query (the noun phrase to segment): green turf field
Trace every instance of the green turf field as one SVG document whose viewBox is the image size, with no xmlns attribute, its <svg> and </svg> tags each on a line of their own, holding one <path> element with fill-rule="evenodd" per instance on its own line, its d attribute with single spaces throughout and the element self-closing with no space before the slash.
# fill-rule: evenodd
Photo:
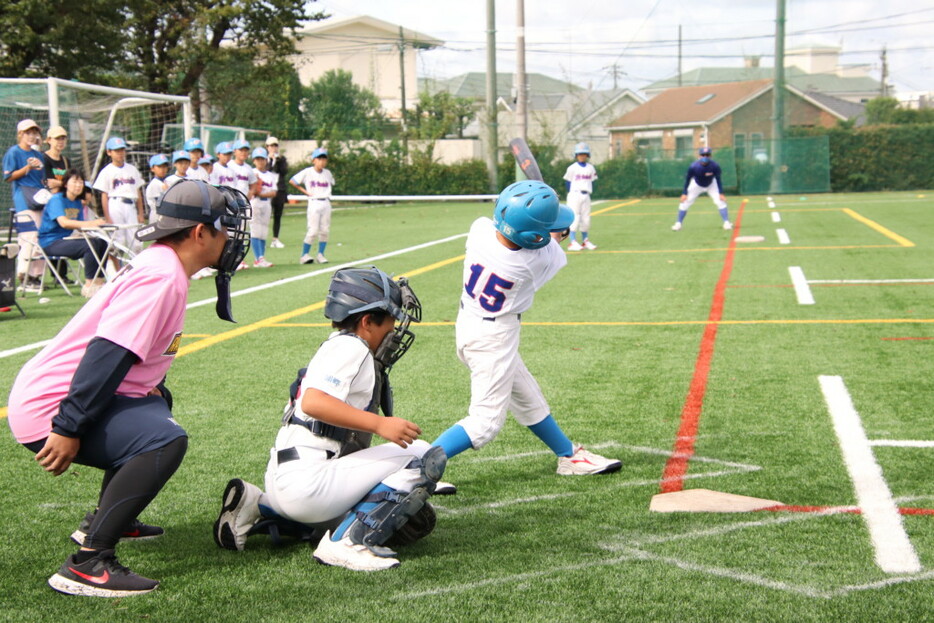
<svg viewBox="0 0 934 623">
<path fill-rule="evenodd" d="M 219 550 L 210 536 L 225 483 L 235 475 L 260 485 L 289 384 L 328 333 L 321 309 L 332 269 L 372 258 L 385 271 L 408 276 L 426 311 L 413 348 L 393 370 L 397 415 L 419 422 L 429 442 L 463 415 L 468 403 L 468 374 L 454 354 L 453 323 L 460 291 L 463 233 L 490 204 L 405 204 L 335 211 L 327 266 L 298 266 L 305 217 L 298 210 L 285 216 L 282 238 L 288 248 L 267 252 L 275 268 L 240 272 L 233 280 L 235 326 L 216 319 L 212 303 L 190 308 L 182 349 L 169 375 L 177 420 L 190 432 L 190 452 L 176 475 L 141 518 L 166 528 L 164 538 L 118 547 L 121 562 L 163 584 L 151 595 L 111 601 L 58 595 L 45 582 L 73 549 L 68 537 L 95 502 L 101 473 L 78 465 L 57 479 L 45 474 L 8 434 L 0 435 L 0 528 L 5 546 L 0 562 L 0 620 L 19 621 L 809 621 L 919 621 L 934 620 L 934 277 L 933 193 L 779 196 L 771 210 L 766 197 L 730 198 L 734 232 L 723 231 L 711 202 L 700 198 L 680 231 L 674 234 L 675 200 L 603 201 L 594 206 L 592 237 L 599 250 L 569 254 L 569 264 L 540 294 L 524 319 L 522 355 L 548 396 L 555 416 L 572 439 L 624 462 L 619 474 L 577 478 L 556 476 L 556 461 L 535 437 L 511 421 L 489 447 L 453 458 L 444 477 L 461 489 L 455 497 L 435 498 L 439 526 L 428 539 L 400 551 L 402 568 L 369 575 L 315 564 L 307 545 L 272 547 L 264 537 L 252 538 L 245 553 Z M 52 289 L 48 305 L 31 296 L 22 302 L 29 318 L 0 315 L 0 396 L 6 397 L 18 368 L 61 328 L 83 300 Z M 654 494 L 704 489 L 778 501 L 781 508 L 743 513 L 650 512 Z M 190 304 L 210 299 L 213 281 L 193 283 Z"/>
</svg>

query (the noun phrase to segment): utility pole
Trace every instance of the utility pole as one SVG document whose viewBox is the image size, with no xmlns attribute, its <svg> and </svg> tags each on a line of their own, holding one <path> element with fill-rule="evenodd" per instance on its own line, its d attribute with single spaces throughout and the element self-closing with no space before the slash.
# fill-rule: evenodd
<svg viewBox="0 0 934 623">
<path fill-rule="evenodd" d="M 486 88 L 487 128 L 487 149 L 486 159 L 491 192 L 496 194 L 499 190 L 498 173 L 498 129 L 496 56 L 495 0 L 487 0 L 487 65 Z"/>
<path fill-rule="evenodd" d="M 785 0 L 777 0 L 776 17 L 775 52 L 773 90 L 772 143 L 772 165 L 771 191 L 776 194 L 782 190 L 782 172 L 783 162 L 782 151 L 784 136 L 784 125 L 785 121 L 784 100 L 785 86 L 784 63 L 785 13 Z"/>
<path fill-rule="evenodd" d="M 887 82 L 888 78 L 887 55 L 886 47 L 883 46 L 881 54 L 881 97 L 888 97 L 888 87 Z"/>
<path fill-rule="evenodd" d="M 678 29 L 678 66 L 677 70 L 678 74 L 678 87 L 682 87 L 682 25 L 679 24 Z"/>
<path fill-rule="evenodd" d="M 401 97 L 401 106 L 400 110 L 401 116 L 401 127 L 403 138 L 403 155 L 408 156 L 408 135 L 406 117 L 406 99 L 405 76 L 405 41 L 402 25 L 399 28 L 399 46 Z"/>
<path fill-rule="evenodd" d="M 516 109 L 517 128 L 519 137 L 527 142 L 527 125 L 528 121 L 527 108 L 527 96 L 525 62 L 525 35 L 524 0 L 516 0 L 517 14 L 516 22 L 517 26 L 517 50 L 515 79 L 517 92 Z M 517 181 L 527 179 L 524 173 L 517 163 L 515 168 Z"/>
</svg>

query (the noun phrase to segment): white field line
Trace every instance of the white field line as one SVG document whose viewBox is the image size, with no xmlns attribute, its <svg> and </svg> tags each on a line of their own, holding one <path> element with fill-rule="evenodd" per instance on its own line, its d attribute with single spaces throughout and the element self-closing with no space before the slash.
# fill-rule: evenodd
<svg viewBox="0 0 934 623">
<path fill-rule="evenodd" d="M 814 298 L 808 284 L 808 281 L 805 277 L 802 268 L 795 266 L 787 268 L 789 272 L 796 295 L 799 304 L 804 305 L 811 305 L 815 304 Z"/>
<path fill-rule="evenodd" d="M 773 223 L 777 223 L 781 222 L 781 216 L 779 212 L 775 211 L 774 211 L 772 212 L 771 213 L 771 218 Z M 775 206 L 771 206 L 769 207 L 773 207 Z"/>
<path fill-rule="evenodd" d="M 786 245 L 791 243 L 790 238 L 787 233 L 785 229 L 781 228 L 775 230 L 778 238 L 779 243 Z"/>
<path fill-rule="evenodd" d="M 837 376 L 820 376 L 819 380 L 833 423 L 846 466 L 852 480 L 858 503 L 870 534 L 877 565 L 886 573 L 916 573 L 921 571 L 921 564 L 904 528 L 901 516 L 880 468 L 874 456 L 860 419 L 841 377 Z"/>
<path fill-rule="evenodd" d="M 342 268 L 372 263 L 378 260 L 396 256 L 452 241 L 466 236 L 465 233 L 452 236 L 408 247 L 398 250 L 338 265 L 330 265 L 325 268 L 282 279 L 237 291 L 231 294 L 232 298 L 249 294 L 301 280 L 332 272 Z M 0 359 L 15 355 L 19 353 L 40 349 L 47 345 L 52 340 L 45 340 L 0 352 Z M 211 298 L 187 304 L 186 310 L 208 305 L 213 305 L 216 301 L 216 297 Z"/>
<path fill-rule="evenodd" d="M 864 279 L 842 280 L 808 280 L 808 284 L 886 284 L 909 283 L 934 283 L 934 279 L 926 278 L 920 279 L 884 279 L 874 280 Z"/>
<path fill-rule="evenodd" d="M 869 445 L 876 447 L 889 447 L 912 448 L 934 448 L 934 441 L 912 440 L 896 440 L 881 439 L 877 440 L 869 440 Z"/>
</svg>

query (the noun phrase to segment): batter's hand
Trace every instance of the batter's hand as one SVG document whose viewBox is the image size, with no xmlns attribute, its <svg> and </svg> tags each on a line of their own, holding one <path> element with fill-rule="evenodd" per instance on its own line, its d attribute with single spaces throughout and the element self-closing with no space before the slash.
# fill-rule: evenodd
<svg viewBox="0 0 934 623">
<path fill-rule="evenodd" d="M 722 194 L 720 194 L 720 197 L 721 201 L 726 201 L 726 196 Z"/>
<path fill-rule="evenodd" d="M 401 418 L 393 417 L 382 417 L 375 433 L 388 441 L 395 443 L 401 447 L 405 448 L 419 437 L 422 431 L 416 424 Z"/>
<path fill-rule="evenodd" d="M 680 198 L 680 202 L 682 202 L 682 204 L 685 200 L 686 202 L 687 196 L 686 194 L 682 194 Z"/>
<path fill-rule="evenodd" d="M 35 458 L 45 470 L 57 476 L 65 472 L 71 464 L 80 447 L 80 439 L 62 436 L 53 432 L 49 435 L 43 448 L 36 454 Z"/>
</svg>

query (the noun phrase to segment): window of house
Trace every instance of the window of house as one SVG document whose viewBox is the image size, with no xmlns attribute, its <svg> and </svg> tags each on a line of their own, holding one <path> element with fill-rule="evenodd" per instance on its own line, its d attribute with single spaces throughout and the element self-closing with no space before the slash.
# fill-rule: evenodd
<svg viewBox="0 0 934 623">
<path fill-rule="evenodd" d="M 738 161 L 745 157 L 747 148 L 746 141 L 746 133 L 734 133 L 733 142 L 735 157 Z"/>
<path fill-rule="evenodd" d="M 634 140 L 634 146 L 639 154 L 647 158 L 657 158 L 662 156 L 662 141 L 661 136 L 657 138 L 638 138 Z"/>
<path fill-rule="evenodd" d="M 709 101 L 715 97 L 717 95 L 714 93 L 708 93 L 702 97 L 698 100 L 696 102 L 697 105 L 703 104 Z"/>
<path fill-rule="evenodd" d="M 694 152 L 693 145 L 693 136 L 687 135 L 689 136 L 680 136 L 676 137 L 676 158 L 685 158 L 692 157 Z"/>
</svg>

